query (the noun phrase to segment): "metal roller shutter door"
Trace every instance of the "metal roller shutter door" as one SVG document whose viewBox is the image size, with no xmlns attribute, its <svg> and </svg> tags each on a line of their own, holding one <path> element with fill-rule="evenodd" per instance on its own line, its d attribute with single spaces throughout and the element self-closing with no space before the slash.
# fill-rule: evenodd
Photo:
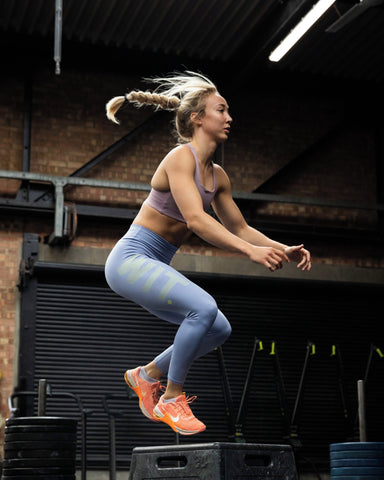
<svg viewBox="0 0 384 480">
<path fill-rule="evenodd" d="M 279 443 L 283 442 L 283 431 L 270 348 L 273 340 L 278 348 L 289 406 L 293 410 L 308 340 L 316 344 L 316 353 L 310 359 L 299 425 L 299 430 L 303 444 L 302 454 L 317 461 L 327 461 L 329 443 L 344 441 L 344 419 L 338 388 L 335 359 L 330 355 L 332 344 L 339 344 L 344 360 L 347 390 L 353 416 L 356 408 L 355 381 L 363 377 L 371 341 L 383 345 L 379 312 L 372 305 L 379 304 L 381 289 L 344 286 L 333 286 L 308 282 L 239 279 L 219 277 L 201 277 L 194 280 L 213 294 L 219 306 L 231 321 L 233 332 L 223 349 L 235 407 L 238 407 L 255 336 L 262 340 L 264 349 L 257 352 L 255 370 L 249 400 L 248 413 L 243 431 L 248 442 Z M 174 326 L 156 319 L 139 307 L 115 295 L 106 285 L 100 272 L 83 273 L 79 278 L 74 271 L 65 276 L 50 272 L 46 276 L 42 267 L 38 277 L 36 296 L 36 336 L 33 381 L 36 388 L 39 378 L 46 378 L 54 389 L 80 394 L 85 407 L 94 410 L 88 421 L 88 464 L 107 466 L 108 440 L 108 424 L 101 400 L 103 395 L 114 392 L 125 396 L 126 390 L 122 377 L 124 369 L 149 361 L 153 355 L 169 345 L 176 330 Z M 185 387 L 187 392 L 199 396 L 192 409 L 207 425 L 207 431 L 192 439 L 199 442 L 228 441 L 227 415 L 221 387 L 221 380 L 216 351 L 194 363 Z M 170 444 L 176 440 L 168 426 L 154 424 L 140 415 L 136 401 L 128 400 L 114 402 L 114 407 L 125 415 L 117 419 L 117 451 L 119 464 L 127 465 L 133 446 Z M 379 440 L 384 424 L 380 406 L 384 399 L 381 364 L 373 361 L 368 392 L 368 414 L 370 439 Z M 67 402 L 56 401 L 48 405 L 51 414 L 75 411 Z M 191 443 L 191 437 L 181 437 L 180 442 Z"/>
</svg>

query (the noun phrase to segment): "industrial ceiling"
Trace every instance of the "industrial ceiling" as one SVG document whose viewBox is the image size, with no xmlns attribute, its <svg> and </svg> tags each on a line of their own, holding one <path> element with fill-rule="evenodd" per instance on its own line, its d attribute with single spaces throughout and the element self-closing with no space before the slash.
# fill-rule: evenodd
<svg viewBox="0 0 384 480">
<path fill-rule="evenodd" d="M 251 76 L 264 72 L 271 73 L 280 72 L 312 75 L 329 79 L 381 83 L 384 78 L 384 0 L 337 0 L 314 26 L 280 62 L 274 63 L 268 60 L 270 52 L 310 9 L 317 2 L 306 0 L 62 0 L 62 45 L 68 44 L 95 50 L 102 48 L 110 52 L 117 51 L 128 54 L 179 57 L 183 62 L 201 63 L 208 62 L 231 69 L 239 75 Z M 3 45 L 7 40 L 27 42 L 40 39 L 53 45 L 55 14 L 55 0 L 0 0 L 0 33 Z M 68 47 L 62 54 L 71 56 L 71 51 Z"/>
</svg>

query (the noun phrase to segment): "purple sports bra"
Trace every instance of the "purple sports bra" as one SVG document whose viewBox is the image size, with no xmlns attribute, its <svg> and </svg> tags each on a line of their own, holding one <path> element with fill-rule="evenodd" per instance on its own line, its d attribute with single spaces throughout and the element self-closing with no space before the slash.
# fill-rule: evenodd
<svg viewBox="0 0 384 480">
<path fill-rule="evenodd" d="M 180 222 L 186 223 L 173 198 L 171 191 L 159 191 L 152 188 L 149 195 L 145 201 L 147 204 L 159 212 Z M 207 212 L 215 195 L 217 189 L 215 172 L 213 168 L 213 180 L 214 186 L 212 191 L 208 190 L 201 184 L 199 167 L 197 155 L 195 150 L 191 144 L 187 144 L 194 156 L 196 165 L 194 179 L 196 185 L 200 193 L 203 203 L 203 209 Z"/>
</svg>

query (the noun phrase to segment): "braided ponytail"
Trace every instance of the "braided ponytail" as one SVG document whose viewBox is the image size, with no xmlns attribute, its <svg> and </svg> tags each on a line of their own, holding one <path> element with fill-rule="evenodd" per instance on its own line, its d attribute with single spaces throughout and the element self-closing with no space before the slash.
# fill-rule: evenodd
<svg viewBox="0 0 384 480">
<path fill-rule="evenodd" d="M 180 99 L 175 96 L 168 96 L 159 94 L 154 92 L 145 91 L 132 91 L 124 96 L 118 96 L 111 99 L 106 106 L 106 113 L 108 118 L 112 121 L 118 124 L 119 122 L 115 116 L 118 110 L 127 103 L 133 103 L 136 107 L 140 107 L 144 105 L 151 105 L 156 106 L 156 110 L 160 108 L 164 110 L 176 110 L 180 104 Z"/>
<path fill-rule="evenodd" d="M 214 93 L 218 93 L 215 85 L 206 77 L 201 74 L 187 71 L 182 74 L 177 72 L 171 76 L 150 78 L 145 80 L 158 85 L 156 89 L 152 92 L 146 91 L 132 91 L 122 96 L 118 96 L 111 99 L 106 105 L 106 113 L 108 118 L 115 123 L 119 123 L 115 116 L 118 110 L 128 103 L 133 103 L 136 107 L 140 107 L 144 105 L 151 105 L 156 107 L 156 109 L 172 110 L 176 110 L 175 122 L 176 130 L 180 143 L 185 143 L 191 140 L 193 133 L 193 124 L 190 118 L 191 113 L 197 112 L 198 116 L 203 116 L 205 113 L 205 100 L 207 96 Z"/>
<path fill-rule="evenodd" d="M 159 94 L 154 92 L 133 91 L 125 96 L 126 100 L 133 103 L 139 107 L 142 105 L 156 105 L 157 109 L 160 108 L 166 110 L 173 110 L 177 109 L 180 104 L 180 99 L 175 96 L 168 96 Z"/>
</svg>

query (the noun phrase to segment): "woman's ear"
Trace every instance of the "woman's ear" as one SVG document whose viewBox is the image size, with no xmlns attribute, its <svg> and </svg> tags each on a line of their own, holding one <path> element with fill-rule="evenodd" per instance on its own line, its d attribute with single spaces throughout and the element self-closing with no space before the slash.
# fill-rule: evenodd
<svg viewBox="0 0 384 480">
<path fill-rule="evenodd" d="M 201 125 L 201 119 L 198 114 L 197 112 L 192 112 L 190 116 L 191 121 L 197 125 Z"/>
</svg>

